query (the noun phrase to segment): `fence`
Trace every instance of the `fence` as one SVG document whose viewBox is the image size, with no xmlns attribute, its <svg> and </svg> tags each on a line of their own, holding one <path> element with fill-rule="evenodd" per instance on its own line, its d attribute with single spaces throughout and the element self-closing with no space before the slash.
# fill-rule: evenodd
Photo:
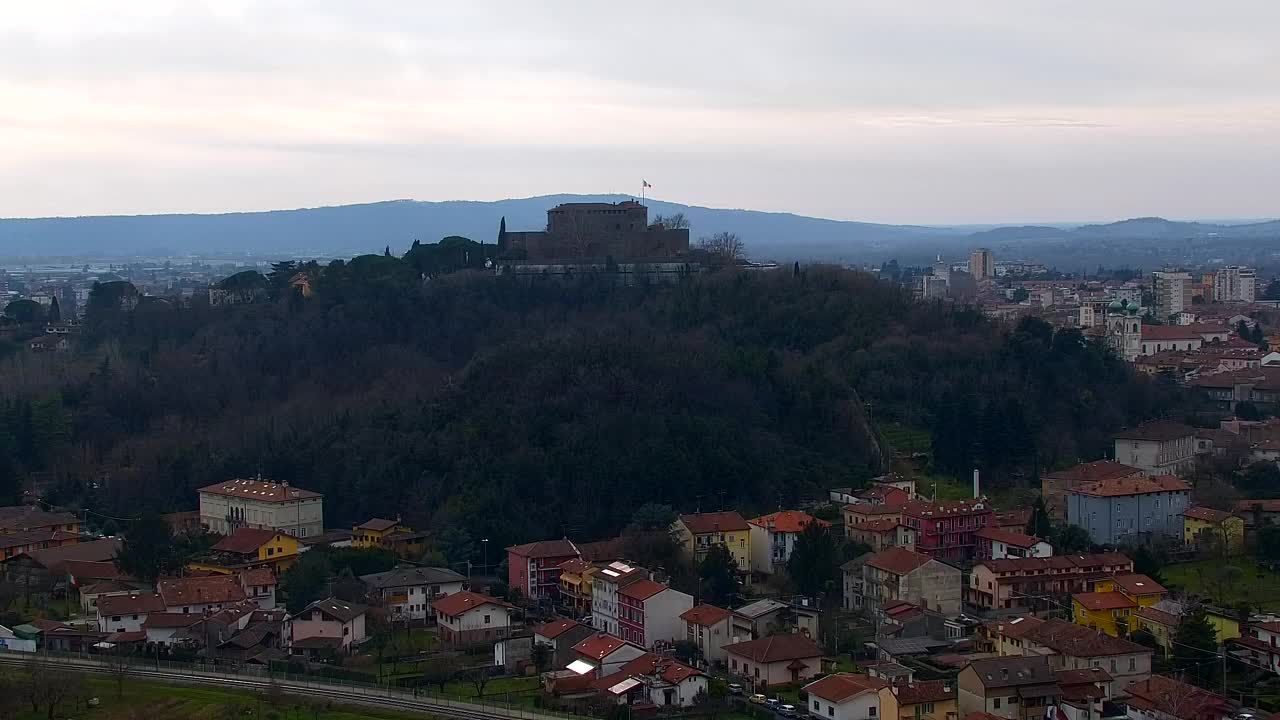
<svg viewBox="0 0 1280 720">
<path fill-rule="evenodd" d="M 234 688 L 234 681 L 272 682 L 285 694 L 294 694 L 309 689 L 327 691 L 370 701 L 382 699 L 401 704 L 432 704 L 457 709 L 462 712 L 487 713 L 489 717 L 526 718 L 533 720 L 558 720 L 581 717 L 585 715 L 528 707 L 517 702 L 498 701 L 497 697 L 469 698 L 432 692 L 423 688 L 405 689 L 390 683 L 362 682 L 349 678 L 330 678 L 315 674 L 282 672 L 266 666 L 218 664 L 174 661 L 156 657 L 103 655 L 45 652 L 27 653 L 0 649 L 0 664 L 19 665 L 35 662 L 40 664 L 63 665 L 70 670 L 92 671 L 123 674 L 143 678 L 150 677 L 201 683 L 225 679 Z"/>
</svg>

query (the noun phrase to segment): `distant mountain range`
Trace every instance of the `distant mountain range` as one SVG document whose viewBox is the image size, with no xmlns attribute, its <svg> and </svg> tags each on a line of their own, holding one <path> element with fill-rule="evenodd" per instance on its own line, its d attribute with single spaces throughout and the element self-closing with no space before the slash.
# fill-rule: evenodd
<svg viewBox="0 0 1280 720">
<path fill-rule="evenodd" d="M 430 202 L 406 200 L 315 208 L 243 213 L 0 219 L 0 258 L 249 254 L 264 256 L 339 256 L 381 251 L 387 245 L 399 254 L 415 239 L 428 243 L 453 234 L 495 243 L 499 221 L 505 216 L 509 230 L 543 228 L 546 209 L 563 202 L 615 202 L 630 198 L 622 195 L 551 195 L 489 202 L 460 201 Z M 1142 218 L 1101 225 L 996 227 L 975 232 L 971 226 L 938 227 L 865 223 L 738 209 L 718 209 L 649 200 L 650 216 L 684 212 L 695 238 L 723 231 L 738 233 L 753 258 L 878 263 L 893 257 L 903 262 L 925 262 L 937 254 L 959 259 L 972 247 L 990 245 L 1001 256 L 1042 262 L 1066 269 L 1096 264 L 1185 262 L 1189 246 L 1198 254 L 1230 251 L 1229 241 L 1243 241 L 1247 247 L 1263 241 L 1262 248 L 1245 248 L 1244 254 L 1267 252 L 1266 243 L 1280 240 L 1280 221 L 1230 225 Z M 1142 247 L 1121 245 L 1118 257 L 1114 241 L 1143 242 Z M 1149 241 L 1177 245 L 1169 254 Z"/>
</svg>

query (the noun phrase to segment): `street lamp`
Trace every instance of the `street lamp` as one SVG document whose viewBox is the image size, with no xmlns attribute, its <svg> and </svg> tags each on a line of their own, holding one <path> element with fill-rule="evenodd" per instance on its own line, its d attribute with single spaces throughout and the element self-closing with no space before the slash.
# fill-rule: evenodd
<svg viewBox="0 0 1280 720">
<path fill-rule="evenodd" d="M 488 538 L 483 538 L 481 541 L 482 545 L 483 557 L 482 557 L 486 575 L 488 570 L 487 557 L 487 548 L 489 540 Z"/>
</svg>

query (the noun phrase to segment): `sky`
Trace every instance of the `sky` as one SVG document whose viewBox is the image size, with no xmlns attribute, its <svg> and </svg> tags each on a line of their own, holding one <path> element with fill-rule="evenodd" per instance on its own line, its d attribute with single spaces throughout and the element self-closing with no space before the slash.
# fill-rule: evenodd
<svg viewBox="0 0 1280 720">
<path fill-rule="evenodd" d="M 1280 216 L 1280 3 L 1275 0 L 833 0 L 829 2 L 732 0 L 626 2 L 229 0 L 205 3 L 164 0 L 7 2 L 0 16 L 0 217 L 263 210 L 407 198 L 489 200 L 564 192 L 637 194 L 647 178 L 652 197 L 698 205 L 784 211 L 841 219 L 933 224 L 1116 219 L 1149 215 L 1183 218 L 1255 218 Z"/>
</svg>

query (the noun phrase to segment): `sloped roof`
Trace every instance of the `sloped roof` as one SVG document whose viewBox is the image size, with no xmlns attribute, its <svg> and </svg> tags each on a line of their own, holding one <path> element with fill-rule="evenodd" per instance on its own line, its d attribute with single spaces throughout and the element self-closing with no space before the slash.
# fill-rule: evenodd
<svg viewBox="0 0 1280 720">
<path fill-rule="evenodd" d="M 804 692 L 830 702 L 837 703 L 866 692 L 875 692 L 884 687 L 888 687 L 888 683 L 882 679 L 863 674 L 845 673 L 836 673 L 822 678 L 804 686 Z"/>
<path fill-rule="evenodd" d="M 530 558 L 579 557 L 580 553 L 576 545 L 566 538 L 552 540 L 546 540 L 511 546 L 505 549 L 510 553 L 518 556 Z"/>
<path fill-rule="evenodd" d="M 1141 340 L 1147 341 L 1201 340 L 1201 335 L 1189 326 L 1171 325 L 1153 325 L 1143 324 L 1141 331 Z"/>
<path fill-rule="evenodd" d="M 680 519 L 687 529 L 695 535 L 700 534 L 729 531 L 741 531 L 750 529 L 747 522 L 736 510 L 726 512 L 718 512 L 680 515 Z"/>
<path fill-rule="evenodd" d="M 464 582 L 466 577 L 448 568 L 428 567 L 405 567 L 383 572 L 360 576 L 360 580 L 371 587 L 381 589 Z"/>
<path fill-rule="evenodd" d="M 41 566 L 50 569 L 56 569 L 62 567 L 63 562 L 71 560 L 78 560 L 99 562 L 112 561 L 118 551 L 122 546 L 122 540 L 115 538 L 76 543 L 55 548 L 51 548 L 29 551 L 26 555 Z"/>
<path fill-rule="evenodd" d="M 1152 653 L 1149 648 L 1075 623 L 1054 619 L 1045 621 L 1039 626 L 1024 635 L 1025 639 L 1051 649 L 1063 655 L 1082 658 L 1117 655 Z"/>
<path fill-rule="evenodd" d="M 750 520 L 750 524 L 778 532 L 786 532 L 797 533 L 802 531 L 804 527 L 812 523 L 816 523 L 822 527 L 828 527 L 832 524 L 827 521 L 818 519 L 802 511 L 790 510 L 784 510 L 761 516 Z"/>
<path fill-rule="evenodd" d="M 256 553 L 259 548 L 269 542 L 278 535 L 289 535 L 283 531 L 255 528 L 241 527 L 235 529 L 232 534 L 223 538 L 213 546 L 212 550 L 220 552 L 229 552 L 237 554 L 247 554 Z"/>
<path fill-rule="evenodd" d="M 1201 506 L 1188 507 L 1184 512 L 1184 516 L 1190 518 L 1215 524 L 1219 524 L 1234 517 L 1232 513 Z"/>
<path fill-rule="evenodd" d="M 432 608 L 448 616 L 458 616 L 470 610 L 488 605 L 505 608 L 514 607 L 507 602 L 485 595 L 469 591 L 461 591 L 443 597 L 432 603 Z"/>
<path fill-rule="evenodd" d="M 1026 534 L 995 527 L 985 527 L 975 533 L 976 537 L 997 541 L 1015 547 L 1028 548 L 1041 541 L 1037 538 Z"/>
<path fill-rule="evenodd" d="M 79 525 L 79 520 L 74 514 L 66 512 L 46 512 L 34 506 L 6 506 L 0 508 L 0 531 L 20 531 L 67 525 Z"/>
<path fill-rule="evenodd" d="M 893 686 L 893 691 L 902 705 L 912 705 L 922 703 L 934 703 L 956 698 L 957 684 L 952 680 L 931 680 L 929 681 L 912 681 L 905 684 Z"/>
<path fill-rule="evenodd" d="M 606 633 L 600 632 L 583 639 L 573 647 L 574 651 L 584 656 L 597 660 L 603 659 L 627 643 L 621 639 Z"/>
<path fill-rule="evenodd" d="M 1129 696 L 1125 703 L 1140 709 L 1149 711 L 1156 710 L 1183 720 L 1194 720 L 1211 715 L 1216 716 L 1233 713 L 1235 708 L 1222 696 L 1166 676 L 1154 675 L 1150 678 L 1131 685 L 1126 690 Z"/>
<path fill-rule="evenodd" d="M 165 604 L 158 594 L 149 592 L 145 593 L 141 592 L 127 595 L 103 596 L 98 599 L 98 611 L 101 616 L 115 616 L 165 612 Z"/>
<path fill-rule="evenodd" d="M 121 572 L 116 566 L 114 562 L 107 561 L 67 560 L 61 563 L 62 570 L 80 581 L 89 580 L 116 580 L 126 578 L 126 574 Z"/>
<path fill-rule="evenodd" d="M 980 681 L 986 689 L 1026 686 L 1043 684 L 1053 682 L 1053 672 L 1045 656 L 1008 656 L 973 660 L 968 667 L 972 668 Z"/>
<path fill-rule="evenodd" d="M 268 567 L 257 567 L 241 572 L 238 577 L 241 584 L 245 586 L 269 586 L 277 584 L 276 576 L 272 570 Z"/>
<path fill-rule="evenodd" d="M 217 575 L 206 577 L 162 578 L 157 583 L 157 591 L 167 607 L 213 603 L 217 604 L 239 602 L 246 599 L 245 593 L 237 578 L 229 575 Z"/>
<path fill-rule="evenodd" d="M 1047 478 L 1073 481 L 1088 482 L 1142 474 L 1142 469 L 1122 464 L 1112 460 L 1100 460 L 1080 464 L 1047 474 Z"/>
<path fill-rule="evenodd" d="M 1067 492 L 1100 497 L 1116 497 L 1161 492 L 1187 492 L 1191 487 L 1184 481 L 1174 475 L 1160 475 L 1162 476 L 1119 478 L 1089 483 L 1067 491 Z"/>
<path fill-rule="evenodd" d="M 1155 607 L 1147 606 L 1137 608 L 1136 615 L 1140 618 L 1148 620 L 1170 628 L 1176 628 L 1180 621 L 1180 616 L 1175 614 Z"/>
<path fill-rule="evenodd" d="M 366 606 L 339 600 L 332 597 L 313 602 L 297 615 L 302 616 L 314 610 L 318 610 L 324 614 L 343 622 L 348 622 L 367 612 Z"/>
<path fill-rule="evenodd" d="M 200 614 L 178 613 L 153 613 L 148 616 L 143 626 L 148 629 L 173 628 L 179 628 L 188 627 L 198 622 L 201 618 Z"/>
<path fill-rule="evenodd" d="M 1116 576 L 1112 579 L 1116 585 L 1129 594 L 1136 595 L 1159 593 L 1166 593 L 1167 589 L 1149 577 L 1143 574 L 1132 573 Z"/>
<path fill-rule="evenodd" d="M 930 556 L 914 552 L 898 546 L 893 546 L 867 557 L 863 564 L 898 575 L 905 575 L 929 562 L 932 558 Z"/>
<path fill-rule="evenodd" d="M 534 632 L 538 635 L 551 639 L 558 637 L 572 629 L 581 625 L 579 622 L 569 619 L 559 619 L 541 625 L 534 628 Z"/>
<path fill-rule="evenodd" d="M 356 529 L 368 530 L 376 532 L 384 532 L 393 528 L 400 524 L 398 520 L 387 519 L 383 518 L 372 518 L 356 526 Z"/>
<path fill-rule="evenodd" d="M 713 605 L 704 603 L 691 608 L 680 615 L 680 619 L 704 627 L 714 625 L 731 616 L 732 611 Z"/>
<path fill-rule="evenodd" d="M 1080 603 L 1085 608 L 1092 611 L 1112 609 L 1119 609 L 1136 607 L 1136 603 L 1120 592 L 1092 592 L 1088 593 L 1080 593 L 1072 595 L 1073 600 Z"/>
<path fill-rule="evenodd" d="M 1181 423 L 1170 421 L 1155 421 L 1140 425 L 1134 428 L 1121 431 L 1113 435 L 1114 439 L 1129 440 L 1162 441 L 1169 441 L 1194 436 L 1196 431 L 1193 427 Z"/>
<path fill-rule="evenodd" d="M 617 594 L 636 600 L 643 601 L 668 589 L 666 585 L 646 578 L 642 578 L 620 589 Z"/>
<path fill-rule="evenodd" d="M 233 479 L 204 487 L 197 490 L 198 493 L 207 493 L 254 500 L 261 502 L 290 502 L 304 499 L 323 498 L 322 494 L 306 490 L 283 483 L 276 483 L 253 479 Z"/>
<path fill-rule="evenodd" d="M 745 657 L 757 663 L 771 663 L 790 660 L 799 660 L 820 657 L 822 653 L 818 646 L 810 639 L 798 634 L 782 634 L 745 642 L 735 643 L 723 647 L 725 651 L 740 657 Z"/>
</svg>

